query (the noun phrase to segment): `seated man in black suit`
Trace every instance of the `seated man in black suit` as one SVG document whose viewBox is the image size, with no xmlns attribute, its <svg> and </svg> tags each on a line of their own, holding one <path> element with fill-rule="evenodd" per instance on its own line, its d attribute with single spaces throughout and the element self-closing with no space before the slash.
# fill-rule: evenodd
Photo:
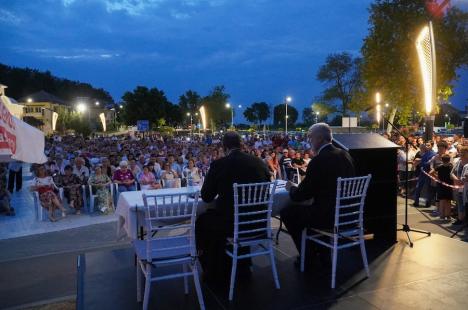
<svg viewBox="0 0 468 310">
<path fill-rule="evenodd" d="M 203 184 L 201 191 L 201 196 L 204 202 L 211 202 L 216 198 L 215 209 L 210 209 L 205 213 L 199 216 L 196 223 L 196 240 L 200 261 L 202 265 L 205 277 L 211 279 L 227 275 L 230 270 L 230 259 L 225 252 L 226 238 L 233 235 L 234 200 L 233 187 L 234 183 L 242 184 L 260 182 L 270 182 L 270 173 L 266 164 L 260 159 L 251 155 L 241 151 L 241 137 L 235 132 L 227 132 L 223 138 L 223 145 L 226 156 L 212 162 Z"/>
<path fill-rule="evenodd" d="M 332 135 L 330 127 L 324 123 L 319 123 L 310 127 L 308 137 L 311 144 L 317 155 L 308 164 L 305 177 L 299 186 L 293 186 L 289 181 L 285 187 L 289 192 L 292 202 L 301 202 L 313 199 L 312 205 L 302 205 L 292 204 L 288 206 L 281 211 L 281 218 L 293 240 L 299 252 L 300 252 L 302 230 L 307 227 L 323 229 L 329 229 L 333 228 L 337 186 L 337 177 L 350 177 L 354 176 L 354 167 L 352 159 L 346 151 L 339 149 L 332 145 Z"/>
</svg>

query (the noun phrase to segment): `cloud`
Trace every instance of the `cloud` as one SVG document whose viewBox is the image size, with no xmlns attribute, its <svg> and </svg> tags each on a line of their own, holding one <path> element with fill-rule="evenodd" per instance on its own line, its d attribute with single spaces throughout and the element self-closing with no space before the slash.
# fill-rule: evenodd
<svg viewBox="0 0 468 310">
<path fill-rule="evenodd" d="M 180 20 L 184 20 L 190 18 L 190 15 L 187 13 L 185 13 L 173 10 L 171 13 L 171 16 L 176 19 Z"/>
<path fill-rule="evenodd" d="M 21 20 L 18 16 L 13 13 L 9 11 L 4 9 L 0 9 L 0 22 L 5 23 L 11 25 L 16 25 L 20 24 Z"/>
<path fill-rule="evenodd" d="M 43 58 L 48 58 L 64 60 L 105 60 L 119 57 L 122 55 L 117 52 L 100 49 L 81 49 L 77 48 L 73 49 L 51 48 L 14 48 L 15 51 L 22 54 L 34 55 Z"/>
</svg>

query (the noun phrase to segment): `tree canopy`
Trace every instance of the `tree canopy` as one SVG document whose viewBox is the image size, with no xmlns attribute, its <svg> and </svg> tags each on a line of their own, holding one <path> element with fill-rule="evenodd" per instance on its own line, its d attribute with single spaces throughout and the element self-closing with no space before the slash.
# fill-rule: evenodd
<svg viewBox="0 0 468 310">
<path fill-rule="evenodd" d="M 89 97 L 104 103 L 114 103 L 113 99 L 108 92 L 101 88 L 95 88 L 89 84 L 56 77 L 49 71 L 40 71 L 35 69 L 11 67 L 0 63 L 0 83 L 8 86 L 7 96 L 17 99 L 42 90 L 51 93 L 60 98 L 70 103 L 77 97 Z"/>
<path fill-rule="evenodd" d="M 270 114 L 270 110 L 268 104 L 265 102 L 255 102 L 249 107 L 247 107 L 243 114 L 247 121 L 252 122 L 250 123 L 260 124 L 264 122 L 269 118 Z"/>
<path fill-rule="evenodd" d="M 414 109 L 422 111 L 423 96 L 419 65 L 415 45 L 415 41 L 422 28 L 431 18 L 433 22 L 437 60 L 437 91 L 440 96 L 451 93 L 452 83 L 458 78 L 456 73 L 457 69 L 468 64 L 468 13 L 462 11 L 455 7 L 450 8 L 447 14 L 440 18 L 433 18 L 427 8 L 424 0 L 378 0 L 369 8 L 369 34 L 365 39 L 361 50 L 363 57 L 361 74 L 363 82 L 363 89 L 357 96 L 364 105 L 374 104 L 374 93 L 380 91 L 384 100 L 394 108 L 393 115 L 398 109 L 400 122 L 404 124 Z"/>
<path fill-rule="evenodd" d="M 198 111 L 202 103 L 202 97 L 195 91 L 189 90 L 179 97 L 179 101 L 178 103 L 181 110 L 184 114 L 188 112 L 192 114 L 193 114 Z"/>
<path fill-rule="evenodd" d="M 331 103 L 338 101 L 340 102 L 340 107 L 339 111 L 344 115 L 348 114 L 353 95 L 360 86 L 360 68 L 361 58 L 353 58 L 348 52 L 342 52 L 344 53 L 330 54 L 326 59 L 325 64 L 320 67 L 316 78 L 327 86 L 326 87 L 322 95 L 322 100 Z"/>
<path fill-rule="evenodd" d="M 164 123 L 174 125 L 182 120 L 182 114 L 178 105 L 176 106 L 169 102 L 164 92 L 155 87 L 150 89 L 143 86 L 138 86 L 132 91 L 126 92 L 122 97 L 125 103 L 123 106 L 122 117 L 123 120 L 126 125 L 136 125 L 138 120 L 149 120 L 152 125 L 161 125 L 161 119 L 165 119 Z"/>
<path fill-rule="evenodd" d="M 202 98 L 202 104 L 205 108 L 207 115 L 208 127 L 212 127 L 212 125 L 225 125 L 229 123 L 231 119 L 231 111 L 226 108 L 226 104 L 231 96 L 225 91 L 225 87 L 221 85 L 214 87 L 207 97 Z"/>
<path fill-rule="evenodd" d="M 279 127 L 285 126 L 285 104 L 279 104 L 274 107 L 273 111 L 274 123 L 275 126 L 281 126 Z M 298 118 L 298 113 L 297 109 L 293 106 L 292 105 L 288 105 L 288 126 L 293 126 L 296 122 Z"/>
</svg>

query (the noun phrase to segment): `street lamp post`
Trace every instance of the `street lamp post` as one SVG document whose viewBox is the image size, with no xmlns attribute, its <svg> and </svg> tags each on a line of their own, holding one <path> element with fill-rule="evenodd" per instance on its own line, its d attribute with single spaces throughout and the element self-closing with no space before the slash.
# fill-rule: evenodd
<svg viewBox="0 0 468 310">
<path fill-rule="evenodd" d="M 318 111 L 314 114 L 316 114 L 315 117 L 315 123 L 317 124 L 318 123 L 318 119 L 320 112 Z"/>
<path fill-rule="evenodd" d="M 231 127 L 234 128 L 233 121 L 234 123 L 234 117 L 233 108 L 230 103 L 226 103 L 225 107 L 228 109 L 231 109 Z"/>
<path fill-rule="evenodd" d="M 190 117 L 190 134 L 192 137 L 193 133 L 193 127 L 192 129 L 193 123 L 193 118 L 191 113 L 189 112 L 188 111 L 186 115 L 189 117 Z"/>
<path fill-rule="evenodd" d="M 288 132 L 288 103 L 290 103 L 292 102 L 292 98 L 289 96 L 288 95 L 285 99 L 285 133 L 287 136 Z"/>
</svg>

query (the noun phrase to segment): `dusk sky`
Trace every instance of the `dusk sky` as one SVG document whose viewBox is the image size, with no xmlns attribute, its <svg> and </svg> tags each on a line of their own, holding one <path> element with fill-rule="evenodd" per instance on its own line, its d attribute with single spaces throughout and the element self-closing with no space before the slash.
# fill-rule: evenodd
<svg viewBox="0 0 468 310">
<path fill-rule="evenodd" d="M 173 0 L 0 0 L 0 62 L 8 65 L 48 70 L 57 76 L 89 83 L 109 91 L 116 101 L 121 100 L 122 94 L 138 85 L 155 86 L 165 91 L 170 100 L 175 103 L 180 95 L 190 88 L 205 96 L 213 86 L 223 84 L 231 95 L 231 103 L 247 106 L 256 101 L 278 104 L 287 95 L 293 96 L 293 103 L 300 111 L 322 92 L 323 86 L 315 78 L 318 69 L 328 54 L 345 51 L 358 55 L 367 30 L 369 0 Z M 468 75 L 464 72 L 451 101 L 461 108 L 468 103 Z M 468 10 L 468 0 L 458 0 L 451 2 Z"/>
</svg>

